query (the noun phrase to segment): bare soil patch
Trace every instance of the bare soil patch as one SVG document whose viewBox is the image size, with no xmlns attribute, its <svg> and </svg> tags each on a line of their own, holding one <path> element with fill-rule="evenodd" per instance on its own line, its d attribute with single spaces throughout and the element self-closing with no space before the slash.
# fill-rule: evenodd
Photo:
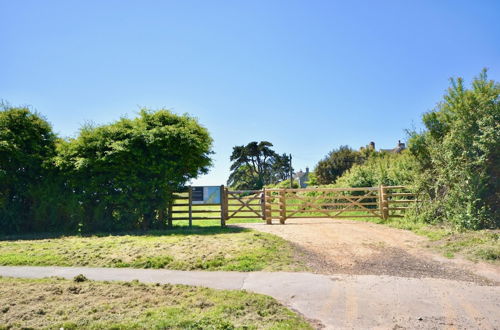
<svg viewBox="0 0 500 330">
<path fill-rule="evenodd" d="M 488 279 L 475 272 L 475 264 L 459 260 L 449 260 L 438 255 L 425 247 L 430 242 L 427 238 L 419 236 L 411 232 L 371 223 L 347 220 L 317 219 L 288 219 L 286 225 L 244 224 L 238 225 L 277 235 L 295 244 L 306 264 L 317 272 L 328 274 L 385 275 L 420 278 L 425 277 L 450 279 L 473 282 L 484 284 L 495 284 L 498 280 L 493 276 Z M 500 270 L 494 265 L 485 265 L 479 263 L 477 269 L 487 267 L 490 275 L 496 275 L 500 279 Z"/>
</svg>

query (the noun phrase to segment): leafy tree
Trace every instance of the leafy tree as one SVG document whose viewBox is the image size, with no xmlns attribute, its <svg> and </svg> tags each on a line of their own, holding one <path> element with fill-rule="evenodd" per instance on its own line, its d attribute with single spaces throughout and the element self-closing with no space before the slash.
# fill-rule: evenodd
<svg viewBox="0 0 500 330">
<path fill-rule="evenodd" d="M 17 232 L 30 231 L 37 227 L 41 227 L 32 216 L 32 208 L 44 198 L 43 187 L 53 168 L 51 161 L 56 149 L 56 137 L 50 125 L 44 118 L 25 107 L 12 107 L 2 102 L 0 113 L 0 231 L 7 232 Z"/>
<path fill-rule="evenodd" d="M 293 172 L 293 168 L 291 166 L 290 157 L 286 154 L 281 154 L 283 155 L 276 154 L 272 162 L 271 179 L 272 182 L 280 182 L 291 179 L 289 174 Z"/>
<path fill-rule="evenodd" d="M 86 126 L 82 128 L 78 137 L 60 144 L 58 150 L 57 164 L 59 168 L 69 174 L 71 185 L 83 208 L 82 228 L 88 231 L 142 228 L 160 227 L 165 224 L 165 210 L 169 201 L 169 193 L 180 188 L 189 180 L 207 172 L 211 162 L 210 158 L 212 141 L 207 130 L 194 119 L 186 115 L 180 116 L 163 109 L 156 111 L 141 109 L 138 119 L 122 119 L 112 124 L 100 126 Z"/>
<path fill-rule="evenodd" d="M 411 132 L 410 150 L 417 160 L 419 173 L 417 184 L 419 189 L 429 197 L 432 201 L 421 216 L 427 221 L 449 221 L 462 228 L 475 228 L 496 227 L 500 226 L 500 102 L 499 104 L 500 84 L 487 79 L 486 69 L 479 76 L 473 80 L 471 88 L 467 89 L 461 78 L 451 80 L 451 86 L 444 96 L 444 100 L 433 110 L 422 117 L 426 130 L 420 133 Z"/>
<path fill-rule="evenodd" d="M 319 161 L 315 168 L 314 173 L 316 174 L 317 182 L 320 184 L 331 184 L 347 170 L 351 168 L 355 164 L 360 164 L 365 160 L 360 153 L 347 146 L 340 146 L 339 148 L 331 151 L 323 160 Z"/>
<path fill-rule="evenodd" d="M 272 143 L 265 141 L 259 142 L 251 142 L 245 146 L 235 146 L 229 160 L 233 162 L 230 169 L 231 171 L 227 184 L 237 189 L 261 189 L 264 185 L 273 184 L 289 178 L 290 168 L 290 162 L 289 158 L 286 154 L 280 155 L 271 149 Z"/>
</svg>

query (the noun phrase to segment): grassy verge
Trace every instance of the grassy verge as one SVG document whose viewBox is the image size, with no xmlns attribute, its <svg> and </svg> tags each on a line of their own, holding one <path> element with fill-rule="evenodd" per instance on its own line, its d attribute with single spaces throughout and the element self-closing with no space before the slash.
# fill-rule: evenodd
<svg viewBox="0 0 500 330">
<path fill-rule="evenodd" d="M 304 319 L 286 308 L 271 297 L 240 291 L 216 290 L 205 288 L 174 285 L 149 285 L 138 283 L 102 282 L 86 281 L 78 282 L 51 278 L 39 280 L 0 278 L 0 329 L 20 328 L 87 329 L 128 329 L 132 328 L 145 329 L 153 328 L 162 329 L 232 329 L 236 328 L 253 329 L 313 329 Z"/>
<path fill-rule="evenodd" d="M 51 238 L 39 237 L 18 237 L 14 239 L 0 241 L 0 265 L 34 265 L 116 267 L 149 268 L 162 268 L 184 270 L 273 271 L 297 271 L 306 269 L 297 257 L 297 252 L 289 242 L 276 236 L 247 229 L 227 227 L 194 227 L 192 228 L 179 228 L 171 230 L 140 233 L 97 235 L 87 237 L 73 236 Z"/>
<path fill-rule="evenodd" d="M 419 222 L 416 222 L 406 218 L 391 218 L 384 220 L 377 218 L 366 218 L 363 220 L 386 225 L 396 228 L 409 230 L 419 235 L 424 236 L 430 239 L 429 247 L 442 253 L 445 257 L 452 258 L 457 256 L 461 256 L 473 261 L 477 261 L 481 260 L 500 265 L 500 230 L 480 230 L 474 231 L 470 230 L 459 232 L 448 226 L 431 225 Z"/>
</svg>

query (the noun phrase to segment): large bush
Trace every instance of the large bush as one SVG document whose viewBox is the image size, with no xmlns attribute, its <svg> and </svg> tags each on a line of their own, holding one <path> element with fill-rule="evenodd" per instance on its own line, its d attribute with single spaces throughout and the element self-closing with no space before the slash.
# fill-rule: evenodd
<svg viewBox="0 0 500 330">
<path fill-rule="evenodd" d="M 462 228 L 476 228 L 498 227 L 500 223 L 499 207 L 500 203 L 500 106 L 499 102 L 500 84 L 487 79 L 486 70 L 472 82 L 471 88 L 466 88 L 461 78 L 453 80 L 442 102 L 433 110 L 423 115 L 423 122 L 427 130 L 418 134 L 414 132 L 410 142 L 410 149 L 418 162 L 418 187 L 423 191 L 433 203 L 429 203 L 421 217 L 426 221 L 448 221 Z"/>
<path fill-rule="evenodd" d="M 414 157 L 404 150 L 401 154 L 395 154 L 383 152 L 374 153 L 362 164 L 357 164 L 347 171 L 340 177 L 336 181 L 335 186 L 340 187 L 372 187 L 382 185 L 390 186 L 395 185 L 413 185 L 414 182 L 416 166 Z"/>
<path fill-rule="evenodd" d="M 58 139 L 47 122 L 39 115 L 25 108 L 4 107 L 0 114 L 0 233 L 21 233 L 47 231 L 85 231 L 124 230 L 142 228 L 163 227 L 166 223 L 166 212 L 171 192 L 183 187 L 187 181 L 207 171 L 211 163 L 210 155 L 212 141 L 206 129 L 199 125 L 196 120 L 186 115 L 178 116 L 166 110 L 152 111 L 144 109 L 136 119 L 123 119 L 108 125 L 83 127 L 78 137 L 67 140 Z"/>
<path fill-rule="evenodd" d="M 212 141 L 207 130 L 194 119 L 186 115 L 182 116 L 175 115 L 167 110 L 151 111 L 144 108 L 136 119 L 122 119 L 112 124 L 100 126 L 87 126 L 82 128 L 78 137 L 61 143 L 58 148 L 57 166 L 68 175 L 70 184 L 82 207 L 81 227 L 84 231 L 109 230 L 160 227 L 165 225 L 165 215 L 170 193 L 181 187 L 189 180 L 207 172 L 211 162 L 210 158 Z"/>
<path fill-rule="evenodd" d="M 53 173 L 54 168 L 51 161 L 55 154 L 56 146 L 56 137 L 49 123 L 37 113 L 33 113 L 26 107 L 12 107 L 2 104 L 0 111 L 0 232 L 23 232 L 36 230 L 45 227 L 43 222 L 50 220 L 45 218 L 33 218 L 33 211 L 36 205 L 42 204 L 47 196 L 45 188 L 48 179 Z"/>
</svg>

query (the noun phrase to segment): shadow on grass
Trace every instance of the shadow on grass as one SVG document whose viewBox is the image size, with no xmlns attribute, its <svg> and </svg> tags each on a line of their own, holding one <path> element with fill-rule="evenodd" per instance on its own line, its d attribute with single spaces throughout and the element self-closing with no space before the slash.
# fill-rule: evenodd
<svg viewBox="0 0 500 330">
<path fill-rule="evenodd" d="M 198 226 L 194 225 L 191 227 L 185 226 L 175 227 L 170 229 L 154 230 L 118 231 L 86 233 L 34 233 L 10 235 L 0 235 L 0 241 L 27 240 L 35 240 L 54 239 L 66 237 L 98 237 L 121 236 L 165 236 L 180 235 L 184 236 L 191 235 L 206 235 L 229 234 L 252 231 L 250 229 L 232 226 L 220 227 L 222 226 Z"/>
</svg>

